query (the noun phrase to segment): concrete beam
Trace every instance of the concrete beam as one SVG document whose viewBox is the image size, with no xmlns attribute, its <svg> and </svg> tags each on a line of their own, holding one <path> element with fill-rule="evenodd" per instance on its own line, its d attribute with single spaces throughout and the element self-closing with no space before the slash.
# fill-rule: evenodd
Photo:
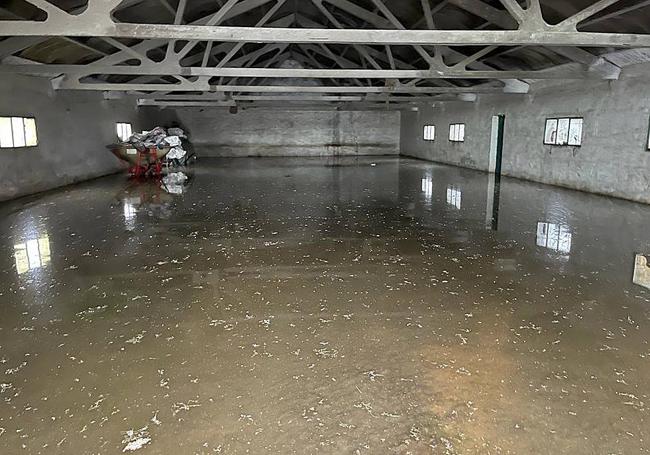
<svg viewBox="0 0 650 455">
<path fill-rule="evenodd" d="M 33 75 L 60 74 L 68 75 L 65 79 L 73 80 L 92 74 L 119 75 L 171 75 L 187 77 L 226 77 L 281 78 L 386 79 L 568 79 L 578 79 L 600 78 L 597 74 L 581 71 L 568 72 L 564 71 L 479 71 L 450 68 L 439 70 L 387 70 L 365 69 L 295 69 L 273 68 L 245 68 L 182 67 L 174 65 L 152 63 L 137 66 L 73 65 L 0 65 L 0 73 L 23 74 Z"/>
<path fill-rule="evenodd" d="M 225 93 L 289 93 L 364 94 L 426 94 L 495 93 L 501 93 L 503 88 L 485 86 L 463 87 L 429 87 L 400 85 L 396 86 L 303 86 L 266 86 L 223 85 L 219 86 L 210 86 L 209 90 L 198 95 L 179 94 L 175 95 L 162 95 L 155 93 L 137 95 L 141 98 L 175 100 L 200 99 L 224 99 Z M 115 89 L 104 89 L 112 93 L 122 93 L 119 89 L 128 90 L 129 84 L 108 84 Z M 165 91 L 173 91 L 174 85 L 166 85 Z M 192 91 L 191 87 L 183 87 L 180 91 Z M 147 83 L 147 87 L 140 90 L 152 90 Z"/>
<path fill-rule="evenodd" d="M 94 23 L 83 13 L 77 16 L 69 16 L 64 19 L 43 22 L 23 21 L 3 21 L 0 27 L 0 36 L 49 36 L 100 37 L 202 41 L 280 43 L 323 43 L 389 45 L 445 45 L 449 46 L 480 45 L 510 46 L 523 45 L 601 47 L 650 47 L 650 34 L 601 33 L 569 31 L 574 24 L 569 21 L 557 26 L 549 26 L 543 30 L 532 29 L 508 30 L 398 30 L 352 29 L 316 29 L 236 27 L 189 25 L 139 24 L 116 23 L 104 21 Z"/>
</svg>

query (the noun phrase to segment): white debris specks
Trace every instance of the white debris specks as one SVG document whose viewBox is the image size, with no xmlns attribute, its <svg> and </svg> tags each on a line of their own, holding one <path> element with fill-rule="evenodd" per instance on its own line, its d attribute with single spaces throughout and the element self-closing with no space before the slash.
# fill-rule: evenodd
<svg viewBox="0 0 650 455">
<path fill-rule="evenodd" d="M 227 321 L 223 320 L 211 320 L 210 324 L 209 325 L 213 327 L 222 327 L 225 331 L 229 331 L 233 330 L 236 326 L 236 323 L 228 323 Z"/>
<path fill-rule="evenodd" d="M 5 374 L 8 375 L 12 375 L 17 373 L 21 370 L 26 366 L 27 366 L 27 362 L 25 361 L 22 362 L 22 363 L 17 366 L 13 368 L 8 368 L 10 369 L 5 370 Z"/>
<path fill-rule="evenodd" d="M 137 344 L 141 343 L 146 333 L 146 331 L 144 331 L 138 334 L 126 341 L 126 343 L 131 344 Z"/>
<path fill-rule="evenodd" d="M 375 382 L 377 379 L 382 378 L 385 376 L 382 374 L 380 374 L 374 371 L 368 371 L 363 373 L 366 376 L 371 380 L 369 381 Z"/>
<path fill-rule="evenodd" d="M 0 383 L 0 394 L 2 394 L 9 390 L 13 388 L 13 384 L 11 383 Z"/>
<path fill-rule="evenodd" d="M 109 305 L 101 305 L 103 306 L 98 306 L 89 308 L 85 310 L 81 311 L 77 313 L 77 316 L 82 317 L 84 317 L 92 315 L 103 311 L 107 309 Z"/>
<path fill-rule="evenodd" d="M 88 409 L 89 410 L 94 410 L 98 409 L 103 401 L 105 401 L 105 397 L 101 396 L 100 397 L 100 398 L 91 405 Z"/>
<path fill-rule="evenodd" d="M 158 412 L 160 411 L 156 411 L 150 420 L 153 424 L 158 425 L 159 425 L 162 423 L 158 418 Z"/>
<path fill-rule="evenodd" d="M 173 403 L 172 408 L 173 415 L 176 415 L 180 412 L 186 412 L 196 407 L 201 407 L 200 403 L 196 400 L 190 400 L 186 403 L 182 402 Z"/>
<path fill-rule="evenodd" d="M 122 443 L 127 445 L 123 448 L 122 452 L 130 452 L 138 450 L 142 448 L 151 442 L 151 438 L 148 431 L 148 427 L 146 426 L 138 430 L 131 429 L 123 433 L 124 437 L 123 438 Z"/>
<path fill-rule="evenodd" d="M 314 350 L 315 355 L 320 358 L 337 358 L 339 353 L 339 349 L 329 347 L 329 342 L 325 341 L 321 341 L 320 343 L 321 348 L 318 348 Z"/>
<path fill-rule="evenodd" d="M 358 403 L 353 405 L 355 408 L 364 410 L 370 414 L 371 415 L 373 415 L 373 408 L 371 404 L 366 402 L 360 402 Z"/>
<path fill-rule="evenodd" d="M 246 421 L 252 423 L 254 422 L 253 417 L 251 414 L 240 414 L 239 421 Z"/>
</svg>

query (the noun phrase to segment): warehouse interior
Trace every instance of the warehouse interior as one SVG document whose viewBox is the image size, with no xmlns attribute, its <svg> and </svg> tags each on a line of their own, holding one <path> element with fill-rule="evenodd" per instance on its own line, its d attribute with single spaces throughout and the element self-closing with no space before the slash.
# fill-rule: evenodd
<svg viewBox="0 0 650 455">
<path fill-rule="evenodd" d="M 650 0 L 38 0 L 6 0 L 0 8 L 0 453 L 315 453 L 386 454 L 650 453 L 650 265 Z"/>
</svg>

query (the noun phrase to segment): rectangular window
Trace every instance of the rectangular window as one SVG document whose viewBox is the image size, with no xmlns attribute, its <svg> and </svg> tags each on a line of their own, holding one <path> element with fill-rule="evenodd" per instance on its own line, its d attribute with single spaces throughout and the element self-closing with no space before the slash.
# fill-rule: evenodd
<svg viewBox="0 0 650 455">
<path fill-rule="evenodd" d="M 116 127 L 117 133 L 118 138 L 122 141 L 125 142 L 129 140 L 132 135 L 132 125 L 129 123 L 117 123 Z"/>
<path fill-rule="evenodd" d="M 435 126 L 433 125 L 428 125 L 424 126 L 424 140 L 427 141 L 434 141 L 435 139 Z"/>
<path fill-rule="evenodd" d="M 465 142 L 465 124 L 450 124 L 449 133 L 449 141 L 454 142 Z"/>
<path fill-rule="evenodd" d="M 0 117 L 0 148 L 20 148 L 36 146 L 38 144 L 36 130 L 35 118 L 13 117 Z"/>
<path fill-rule="evenodd" d="M 552 119 L 547 119 L 545 128 L 544 141 L 544 145 L 567 146 L 571 146 L 576 147 L 581 146 L 582 142 L 583 125 L 584 121 L 583 118 L 554 118 Z"/>
</svg>

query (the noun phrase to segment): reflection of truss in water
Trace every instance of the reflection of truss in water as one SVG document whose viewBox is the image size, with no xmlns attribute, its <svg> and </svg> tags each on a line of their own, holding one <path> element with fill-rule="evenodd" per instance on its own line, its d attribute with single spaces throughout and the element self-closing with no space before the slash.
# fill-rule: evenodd
<svg viewBox="0 0 650 455">
<path fill-rule="evenodd" d="M 635 264 L 634 270 L 633 283 L 650 289 L 650 267 L 648 263 L 648 258 L 643 255 L 636 255 Z"/>
</svg>

